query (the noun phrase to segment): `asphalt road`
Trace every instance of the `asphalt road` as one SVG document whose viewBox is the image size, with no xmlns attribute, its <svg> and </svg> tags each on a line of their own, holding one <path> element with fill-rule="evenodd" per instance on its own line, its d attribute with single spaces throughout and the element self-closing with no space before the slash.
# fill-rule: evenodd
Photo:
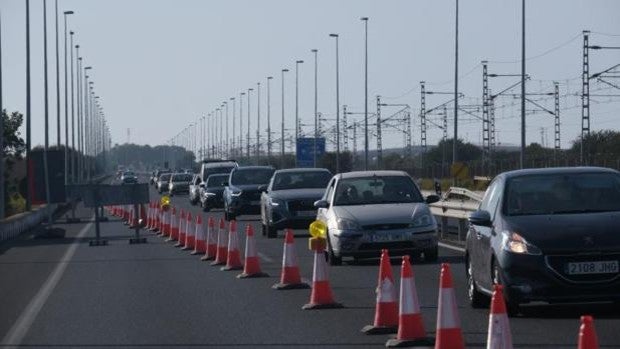
<svg viewBox="0 0 620 349">
<path fill-rule="evenodd" d="M 275 291 L 270 286 L 278 281 L 282 255 L 283 236 L 272 240 L 261 237 L 257 217 L 241 216 L 239 222 L 239 231 L 249 224 L 254 226 L 263 269 L 271 277 L 240 280 L 235 277 L 238 272 L 224 272 L 149 232 L 147 244 L 129 245 L 128 238 L 134 233 L 116 219 L 101 224 L 103 236 L 109 240 L 109 246 L 89 247 L 88 242 L 94 235 L 94 227 L 88 223 L 58 225 L 67 230 L 64 238 L 40 239 L 28 236 L 0 245 L 0 346 L 8 347 L 15 343 L 25 347 L 112 347 L 116 348 L 195 347 L 253 348 L 270 347 L 380 348 L 390 335 L 366 336 L 359 329 L 373 321 L 378 262 L 374 261 L 330 267 L 329 273 L 336 300 L 346 305 L 343 309 L 305 311 L 300 308 L 309 301 L 310 290 Z M 576 348 L 580 314 L 593 314 L 601 348 L 620 348 L 620 309 L 608 305 L 546 306 L 528 306 L 524 315 L 510 319 L 515 346 L 523 348 Z M 417 262 L 413 265 L 425 326 L 429 334 L 434 335 L 437 306 L 439 262 L 451 262 L 464 337 L 469 348 L 485 347 L 488 323 L 488 309 L 472 309 L 466 304 L 463 258 L 459 251 L 441 247 L 438 263 Z M 296 247 L 303 278 L 311 280 L 312 254 L 307 248 L 307 232 L 296 230 Z M 174 196 L 173 205 L 199 213 L 199 208 L 190 206 L 186 196 Z M 78 216 L 90 220 L 91 210 L 79 209 Z M 393 259 L 393 272 L 399 276 L 399 260 Z M 219 219 L 222 212 L 216 211 L 203 214 Z M 157 199 L 158 195 L 151 189 L 151 199 Z"/>
</svg>

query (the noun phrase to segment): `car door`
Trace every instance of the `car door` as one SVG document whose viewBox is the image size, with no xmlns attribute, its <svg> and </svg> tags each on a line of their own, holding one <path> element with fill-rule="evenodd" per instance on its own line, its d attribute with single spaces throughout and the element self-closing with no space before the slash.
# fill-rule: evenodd
<svg viewBox="0 0 620 349">
<path fill-rule="evenodd" d="M 269 223 L 269 217 L 271 217 L 270 192 L 271 193 L 272 192 L 273 178 L 276 176 L 272 176 L 267 188 L 261 195 L 261 219 L 263 223 L 263 224 L 268 225 Z"/>
<path fill-rule="evenodd" d="M 493 255 L 492 240 L 495 239 L 498 233 L 496 230 L 495 217 L 496 216 L 503 192 L 504 186 L 502 178 L 498 178 L 495 182 L 488 201 L 486 209 L 489 212 L 491 220 L 491 227 L 480 227 L 481 238 L 479 239 L 480 267 L 481 276 L 480 280 L 482 286 L 490 290 L 493 286 L 492 278 L 491 263 Z"/>
<path fill-rule="evenodd" d="M 328 225 L 329 221 L 329 212 L 332 206 L 332 202 L 334 190 L 336 183 L 336 178 L 332 178 L 328 184 L 325 192 L 322 199 L 328 202 L 328 208 L 318 208 L 317 213 L 317 220 L 321 221 L 327 225 Z"/>
</svg>

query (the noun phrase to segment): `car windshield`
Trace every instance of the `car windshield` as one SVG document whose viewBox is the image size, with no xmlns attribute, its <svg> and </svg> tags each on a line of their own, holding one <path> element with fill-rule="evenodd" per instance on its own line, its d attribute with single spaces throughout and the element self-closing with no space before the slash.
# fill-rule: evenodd
<svg viewBox="0 0 620 349">
<path fill-rule="evenodd" d="M 276 174 L 273 181 L 272 190 L 306 189 L 318 188 L 318 189 L 326 187 L 332 175 L 326 171 L 309 171 L 307 172 L 284 172 Z"/>
<path fill-rule="evenodd" d="M 559 173 L 555 174 L 534 175 L 511 178 L 507 181 L 506 194 L 504 200 L 504 213 L 511 216 L 522 215 L 536 215 L 597 212 L 620 211 L 620 175 L 609 173 Z"/>
<path fill-rule="evenodd" d="M 236 167 L 234 166 L 217 166 L 213 167 L 207 167 L 203 172 L 203 177 L 201 178 L 207 178 L 212 175 L 215 174 L 230 174 L 230 172 Z"/>
<path fill-rule="evenodd" d="M 336 190 L 334 202 L 335 206 L 377 204 L 423 202 L 423 198 L 413 181 L 409 176 L 372 176 L 368 177 L 341 179 Z"/>
<path fill-rule="evenodd" d="M 172 182 L 190 182 L 192 178 L 192 175 L 190 174 L 174 174 L 172 178 Z"/>
<path fill-rule="evenodd" d="M 169 181 L 171 176 L 171 174 L 164 174 L 160 176 L 160 180 L 166 182 L 164 181 Z"/>
<path fill-rule="evenodd" d="M 254 168 L 250 169 L 239 169 L 234 171 L 231 176 L 231 184 L 236 185 L 256 185 L 267 184 L 270 180 L 274 172 L 274 169 L 259 169 Z"/>
<path fill-rule="evenodd" d="M 124 176 L 134 176 L 136 175 L 132 172 L 126 172 L 125 171 Z"/>
<path fill-rule="evenodd" d="M 206 185 L 208 187 L 224 187 L 228 180 L 229 176 L 230 175 L 213 175 L 208 177 Z"/>
</svg>

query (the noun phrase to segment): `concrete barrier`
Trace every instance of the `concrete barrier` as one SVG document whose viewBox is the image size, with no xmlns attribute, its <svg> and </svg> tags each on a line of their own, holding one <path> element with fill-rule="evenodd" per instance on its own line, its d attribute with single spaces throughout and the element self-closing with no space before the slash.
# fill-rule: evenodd
<svg viewBox="0 0 620 349">
<path fill-rule="evenodd" d="M 14 238 L 40 224 L 47 216 L 48 210 L 55 210 L 57 207 L 56 203 L 51 205 L 43 205 L 33 209 L 30 211 L 11 216 L 5 219 L 0 221 L 0 242 L 2 242 Z"/>
</svg>

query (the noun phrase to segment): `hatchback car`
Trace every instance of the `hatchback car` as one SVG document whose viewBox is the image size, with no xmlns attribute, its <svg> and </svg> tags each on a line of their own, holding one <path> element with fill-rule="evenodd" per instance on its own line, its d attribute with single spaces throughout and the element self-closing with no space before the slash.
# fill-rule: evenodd
<svg viewBox="0 0 620 349">
<path fill-rule="evenodd" d="M 168 187 L 170 179 L 172 175 L 171 173 L 163 173 L 159 175 L 158 180 L 156 186 L 156 188 L 159 194 L 161 194 L 167 191 L 168 191 L 169 187 Z"/>
<path fill-rule="evenodd" d="M 266 190 L 268 184 L 275 170 L 272 166 L 246 166 L 234 168 L 230 174 L 228 184 L 224 190 L 223 196 L 224 200 L 224 216 L 226 220 L 232 220 L 241 215 L 252 214 L 260 214 L 260 200 L 262 191 Z"/>
<path fill-rule="evenodd" d="M 224 208 L 223 192 L 227 183 L 229 178 L 229 174 L 216 174 L 208 177 L 206 182 L 199 184 L 202 186 L 200 194 L 200 198 L 201 206 L 205 212 L 206 212 L 213 208 Z"/>
<path fill-rule="evenodd" d="M 189 192 L 189 186 L 193 176 L 192 174 L 184 173 L 175 173 L 171 175 L 168 188 L 169 193 L 171 196 L 175 194 L 181 193 L 185 193 Z"/>
<path fill-rule="evenodd" d="M 589 167 L 532 169 L 513 171 L 500 174 L 492 182 L 487 190 L 478 210 L 469 216 L 470 226 L 466 241 L 466 271 L 469 301 L 473 307 L 487 306 L 494 284 L 503 284 L 509 312 L 513 314 L 519 312 L 519 305 L 534 301 L 541 301 L 550 303 L 600 301 L 620 301 L 620 235 L 618 231 L 620 224 L 620 172 L 608 169 Z"/>
<path fill-rule="evenodd" d="M 316 218 L 317 210 L 313 203 L 322 197 L 332 174 L 326 169 L 316 168 L 280 169 L 275 172 L 266 190 L 261 197 L 261 217 L 262 235 L 271 238 L 277 237 L 277 229 L 292 228 L 307 228 Z"/>
<path fill-rule="evenodd" d="M 379 258 L 382 249 L 388 249 L 391 255 L 402 255 L 409 254 L 413 256 L 424 255 L 425 260 L 432 261 L 436 260 L 438 255 L 438 247 L 437 224 L 427 204 L 439 201 L 439 196 L 429 195 L 425 200 L 412 178 L 407 173 L 399 171 L 361 171 L 338 174 L 331 179 L 322 199 L 314 203 L 318 210 L 317 217 L 327 228 L 327 254 L 330 265 L 341 265 L 343 257 L 366 258 Z"/>
</svg>

